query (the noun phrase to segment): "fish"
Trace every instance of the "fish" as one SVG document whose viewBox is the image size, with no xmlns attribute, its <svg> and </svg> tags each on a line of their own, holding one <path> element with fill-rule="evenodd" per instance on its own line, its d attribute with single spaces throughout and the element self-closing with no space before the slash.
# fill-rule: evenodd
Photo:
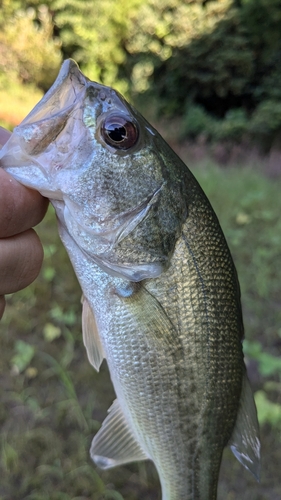
<svg viewBox="0 0 281 500">
<path fill-rule="evenodd" d="M 116 397 L 100 429 L 93 439 L 90 454 L 96 465 L 103 469 L 143 460 L 152 460 L 160 478 L 163 500 L 216 500 L 218 478 L 224 447 L 229 446 L 238 460 L 259 480 L 260 474 L 260 442 L 256 408 L 244 361 L 242 343 L 244 335 L 239 284 L 235 267 L 221 227 L 208 199 L 191 172 L 153 127 L 117 91 L 88 79 L 73 60 L 66 60 L 51 88 L 13 133 L 1 152 L 1 166 L 22 184 L 38 191 L 50 200 L 56 212 L 60 237 L 68 253 L 82 289 L 82 325 L 83 339 L 90 363 L 98 371 L 104 358 L 107 362 Z"/>
</svg>

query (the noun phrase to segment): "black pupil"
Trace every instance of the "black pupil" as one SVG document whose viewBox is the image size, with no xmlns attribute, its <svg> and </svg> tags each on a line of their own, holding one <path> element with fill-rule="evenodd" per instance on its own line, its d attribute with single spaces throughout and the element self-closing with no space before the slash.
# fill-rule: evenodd
<svg viewBox="0 0 281 500">
<path fill-rule="evenodd" d="M 117 124 L 111 124 L 111 125 L 107 127 L 107 133 L 110 138 L 115 142 L 119 142 L 123 141 L 126 137 L 126 130 L 124 126 Z"/>
<path fill-rule="evenodd" d="M 107 116 L 102 124 L 100 131 L 101 131 L 101 135 L 106 144 L 113 147 L 117 150 L 127 151 L 137 144 L 138 139 L 139 135 L 138 129 L 135 123 L 131 120 L 129 116 L 123 115 L 118 115 L 114 116 L 110 115 Z"/>
</svg>

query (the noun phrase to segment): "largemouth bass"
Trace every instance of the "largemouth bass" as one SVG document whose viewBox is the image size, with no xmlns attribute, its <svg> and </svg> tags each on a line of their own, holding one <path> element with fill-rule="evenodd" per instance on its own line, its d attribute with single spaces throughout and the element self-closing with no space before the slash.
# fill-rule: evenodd
<svg viewBox="0 0 281 500">
<path fill-rule="evenodd" d="M 38 191 L 50 199 L 56 211 L 61 238 L 68 252 L 83 291 L 83 337 L 90 362 L 98 371 L 102 360 L 106 358 L 117 397 L 91 446 L 91 457 L 100 468 L 108 468 L 133 461 L 151 459 L 159 472 L 163 500 L 215 500 L 220 465 L 224 446 L 229 445 L 239 461 L 258 478 L 260 448 L 255 404 L 246 374 L 242 350 L 243 328 L 238 280 L 230 252 L 216 216 L 208 200 L 192 174 L 151 125 L 114 90 L 89 80 L 82 74 L 73 60 L 64 61 L 57 79 L 49 91 L 15 131 L 1 152 L 1 165 L 20 182 Z"/>
</svg>

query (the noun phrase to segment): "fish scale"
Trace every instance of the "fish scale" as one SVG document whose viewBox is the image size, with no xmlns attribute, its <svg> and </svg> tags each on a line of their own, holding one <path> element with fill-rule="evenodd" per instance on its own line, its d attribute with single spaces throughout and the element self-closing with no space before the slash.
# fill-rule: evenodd
<svg viewBox="0 0 281 500">
<path fill-rule="evenodd" d="M 105 469 L 134 461 L 149 459 L 153 461 L 159 474 L 162 490 L 162 500 L 215 500 L 222 453 L 225 446 L 229 445 L 237 459 L 259 479 L 260 444 L 256 410 L 243 359 L 242 345 L 243 331 L 239 284 L 231 256 L 216 215 L 201 188 L 189 170 L 145 119 L 116 92 L 109 88 L 89 80 L 80 72 L 75 62 L 70 60 L 64 62 L 57 79 L 49 91 L 15 131 L 0 153 L 1 165 L 20 182 L 38 191 L 51 200 L 58 218 L 59 233 L 69 255 L 83 292 L 82 330 L 84 342 L 90 363 L 98 370 L 105 357 L 117 396 L 92 444 L 90 454 L 97 466 Z"/>
<path fill-rule="evenodd" d="M 200 353 L 196 350 L 194 359 L 190 352 L 189 355 L 189 362 L 195 359 L 200 359 L 202 364 L 202 352 L 203 346 L 201 336 L 198 327 L 202 329 L 203 324 L 202 319 L 202 315 L 207 316 L 206 323 L 206 333 L 205 331 L 207 351 L 205 355 L 207 365 L 210 365 L 208 371 L 210 371 L 210 366 L 213 365 L 216 372 L 216 381 L 214 399 L 218 391 L 218 387 L 221 385 L 221 391 L 218 398 L 221 405 L 224 400 L 229 400 L 229 387 L 224 389 L 220 383 L 219 377 L 220 373 L 217 370 L 217 364 L 224 364 L 224 360 L 220 354 L 216 350 L 211 348 L 211 343 L 219 344 L 219 338 L 223 333 L 222 328 L 217 320 L 217 315 L 212 316 L 212 311 L 207 311 L 206 298 L 207 289 L 210 289 L 211 295 L 218 287 L 217 285 L 214 289 L 212 274 L 208 281 L 203 280 L 202 276 L 198 277 L 197 267 L 199 264 L 195 261 L 195 257 L 194 253 L 189 253 L 189 262 L 187 266 L 181 264 L 180 273 L 179 272 L 178 262 L 185 251 L 185 244 L 183 240 L 176 249 L 172 261 L 170 272 L 175 268 L 175 273 L 181 277 L 177 279 L 176 283 L 183 286 L 184 290 L 177 290 L 179 303 L 175 313 L 165 304 L 170 318 L 175 318 L 173 322 L 175 324 L 176 319 L 180 319 L 179 331 L 185 331 L 198 336 Z M 237 370 L 237 362 L 234 355 L 233 358 L 235 368 L 233 380 L 231 380 L 234 389 L 231 398 L 234 407 L 237 403 L 237 398 L 239 399 L 239 391 L 242 375 L 242 371 Z M 203 384 L 199 390 L 198 383 L 196 393 L 204 396 L 205 391 L 210 391 L 210 387 L 206 388 L 206 375 L 203 379 Z M 158 287 L 156 282 L 161 280 L 159 278 L 147 284 L 151 292 L 157 295 Z M 234 422 L 233 417 L 227 430 L 228 432 L 224 437 L 224 446 L 230 437 L 231 432 Z M 226 371 L 231 366 L 231 360 L 228 356 L 224 356 L 228 367 L 223 367 L 221 376 L 226 377 Z M 215 331 L 210 332 L 208 324 L 211 321 L 219 324 Z M 167 302 L 167 297 L 165 291 L 159 300 L 163 302 Z M 231 301 L 228 301 L 228 309 L 224 313 L 232 312 L 232 306 Z M 241 353 L 242 360 L 242 349 L 236 342 L 238 354 Z M 212 450 L 211 456 L 213 457 L 218 455 L 217 451 Z M 200 318 L 200 324 L 196 326 L 196 318 Z M 195 371 L 202 372 L 202 368 L 195 367 Z M 208 261 L 205 265 L 209 271 L 210 267 Z M 225 283 L 222 274 L 219 281 Z M 169 271 L 166 276 L 173 282 L 173 278 L 168 277 Z M 215 427 L 211 426 L 212 435 Z M 208 241 L 208 234 L 205 233 L 205 237 Z M 198 285 L 198 279 L 201 284 L 201 289 Z M 236 386 L 236 403 L 235 400 L 235 384 Z M 219 434 L 221 434 L 221 426 L 219 426 Z M 235 330 L 237 333 L 237 324 L 235 324 Z M 200 298 L 200 290 L 203 297 Z M 197 482 L 201 483 L 201 477 Z M 210 492 L 205 498 L 209 498 Z M 185 256 L 185 262 L 187 265 L 187 260 Z M 192 379 L 189 375 L 188 380 Z M 187 310 L 187 316 L 184 315 Z M 217 496 L 213 493 L 214 498 Z M 231 294 L 231 286 L 229 291 Z M 200 266 L 200 269 L 205 269 Z M 220 412 L 222 407 L 219 407 Z M 200 254 L 200 248 L 198 253 Z"/>
<path fill-rule="evenodd" d="M 166 473 L 169 468 L 169 479 L 173 477 L 173 484 L 177 482 L 177 477 L 180 471 L 179 463 L 182 463 L 182 457 L 179 461 L 175 455 L 179 453 L 183 456 L 183 451 L 182 447 L 178 448 L 177 440 L 172 438 L 177 436 L 177 426 L 175 422 L 174 412 L 176 411 L 175 405 L 174 390 L 170 395 L 169 388 L 173 387 L 174 375 L 174 364 L 167 366 L 167 355 L 159 354 L 159 350 L 151 345 L 145 347 L 140 353 L 138 348 L 138 355 L 142 360 L 141 371 L 139 365 L 132 371 L 131 366 L 131 353 L 127 350 L 126 355 L 128 361 L 126 362 L 119 350 L 116 362 L 119 367 L 121 361 L 125 381 L 119 371 L 116 375 L 122 385 L 123 393 L 125 385 L 125 393 L 123 396 L 126 401 L 130 400 L 131 404 L 128 410 L 133 421 L 137 420 L 141 431 L 141 435 L 145 436 L 145 444 L 147 453 L 153 459 L 155 455 L 155 448 L 161 456 L 161 467 Z M 175 498 L 183 498 L 187 495 L 185 485 L 183 496 L 179 496 L 175 488 L 173 486 Z M 122 397 L 119 388 L 115 386 L 119 401 Z M 138 338 L 138 346 L 142 346 L 144 339 L 142 338 Z M 117 346 L 113 343 L 110 348 L 116 352 Z M 122 339 L 126 344 L 126 335 L 122 335 Z M 171 433 L 171 422 L 175 423 Z M 129 333 L 131 335 L 135 332 L 130 328 Z M 111 341 L 107 334 L 107 344 Z M 130 370 L 130 374 L 129 381 L 127 375 Z M 119 320 L 124 319 L 118 314 Z M 136 377 L 138 381 L 137 385 L 134 380 Z M 141 393 L 145 395 L 142 399 L 140 396 Z M 114 330 L 112 340 L 115 340 Z M 154 399 L 156 394 L 159 399 Z M 122 324 L 130 324 L 125 321 Z M 153 461 L 159 462 L 159 458 Z M 163 363 L 165 366 L 165 371 L 163 368 Z M 155 423 L 155 413 L 157 418 Z M 171 446 L 166 446 L 168 442 Z M 165 445 L 165 454 L 163 451 Z M 111 366 L 113 365 L 111 358 Z"/>
</svg>

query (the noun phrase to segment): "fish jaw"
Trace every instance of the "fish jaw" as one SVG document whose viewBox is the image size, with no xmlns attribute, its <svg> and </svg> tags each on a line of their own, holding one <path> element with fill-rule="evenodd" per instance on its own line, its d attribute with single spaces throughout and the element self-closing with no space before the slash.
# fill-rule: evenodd
<svg viewBox="0 0 281 500">
<path fill-rule="evenodd" d="M 74 173 L 86 163 L 94 148 L 89 147 L 93 139 L 93 133 L 96 117 L 93 103 L 100 94 L 104 95 L 105 87 L 95 82 L 92 82 L 81 73 L 75 61 L 70 59 L 63 62 L 58 76 L 51 88 L 15 130 L 0 152 L 1 166 L 23 184 L 38 191 L 50 199 L 61 199 L 73 182 L 69 181 L 70 172 Z M 117 98 L 114 91 L 110 89 L 110 100 L 114 102 Z M 119 104 L 124 113 L 124 107 L 121 100 Z M 105 101 L 103 112 L 108 108 Z"/>
<path fill-rule="evenodd" d="M 66 149 L 66 156 L 70 148 L 77 146 L 81 139 L 81 135 L 77 128 L 67 131 L 68 139 L 71 134 L 71 139 L 67 148 L 66 141 L 58 147 L 50 147 L 62 130 L 64 130 L 69 117 L 77 114 L 77 103 L 83 97 L 86 78 L 79 72 L 75 71 L 76 62 L 70 60 L 65 61 L 54 84 L 41 100 L 14 131 L 0 152 L 1 166 L 20 182 L 26 186 L 39 191 L 42 195 L 52 199 L 62 199 L 62 192 L 54 182 L 54 173 L 60 164 L 60 150 Z"/>
<path fill-rule="evenodd" d="M 163 157 L 154 144 L 156 134 L 143 118 L 114 90 L 91 81 L 82 74 L 74 61 L 69 60 L 64 63 L 56 81 L 49 91 L 20 125 L 16 127 L 11 137 L 1 151 L 0 156 L 2 166 L 21 183 L 36 190 L 51 200 L 55 208 L 59 205 L 60 223 L 65 226 L 83 251 L 92 256 L 101 267 L 111 274 L 136 281 L 159 276 L 168 265 L 186 213 L 186 201 L 182 195 L 184 174 L 180 170 L 177 174 L 172 167 L 166 168 Z M 108 145 L 103 131 L 104 123 L 115 116 L 131 125 L 134 130 L 138 128 L 136 143 L 128 150 L 118 150 Z M 168 212 L 165 207 L 168 199 L 172 203 Z"/>
</svg>

